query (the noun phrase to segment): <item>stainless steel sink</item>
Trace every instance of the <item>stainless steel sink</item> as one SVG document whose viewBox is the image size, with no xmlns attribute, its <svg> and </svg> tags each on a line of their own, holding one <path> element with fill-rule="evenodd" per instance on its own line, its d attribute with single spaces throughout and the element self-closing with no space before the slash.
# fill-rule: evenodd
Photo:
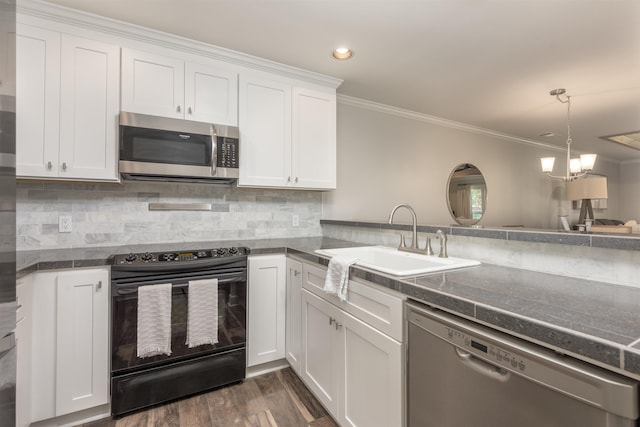
<svg viewBox="0 0 640 427">
<path fill-rule="evenodd" d="M 479 265 L 481 262 L 460 258 L 452 257 L 442 258 L 398 251 L 397 249 L 384 246 L 364 246 L 360 247 L 354 247 L 316 250 L 316 253 L 330 257 L 337 256 L 342 256 L 355 258 L 359 259 L 355 264 L 359 266 L 396 276 L 412 276 L 429 273 Z"/>
</svg>

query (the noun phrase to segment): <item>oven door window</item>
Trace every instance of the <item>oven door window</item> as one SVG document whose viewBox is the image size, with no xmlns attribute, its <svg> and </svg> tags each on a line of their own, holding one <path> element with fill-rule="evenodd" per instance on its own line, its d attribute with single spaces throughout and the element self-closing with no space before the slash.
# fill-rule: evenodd
<svg viewBox="0 0 640 427">
<path fill-rule="evenodd" d="M 162 355 L 145 358 L 137 358 L 137 284 L 131 284 L 126 287 L 134 291 L 114 296 L 112 308 L 112 372 L 123 372 L 130 368 L 149 367 L 201 355 L 212 354 L 243 346 L 246 341 L 246 282 L 244 278 L 234 279 L 219 280 L 218 287 L 218 342 L 214 345 L 206 345 L 190 348 L 186 345 L 188 305 L 188 287 L 187 283 L 174 282 L 172 292 L 171 325 L 171 355 Z M 153 283 L 143 283 L 147 285 Z"/>
<path fill-rule="evenodd" d="M 120 160 L 142 162 L 188 165 L 212 167 L 212 136 L 199 134 L 185 133 L 121 126 Z"/>
</svg>

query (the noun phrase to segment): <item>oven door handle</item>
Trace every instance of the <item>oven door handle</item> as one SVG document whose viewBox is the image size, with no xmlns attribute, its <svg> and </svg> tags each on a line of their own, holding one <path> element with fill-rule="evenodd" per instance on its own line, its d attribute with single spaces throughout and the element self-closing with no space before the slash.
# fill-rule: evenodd
<svg viewBox="0 0 640 427">
<path fill-rule="evenodd" d="M 130 284 L 126 285 L 118 285 L 116 291 L 116 295 L 128 295 L 136 293 L 140 286 L 146 286 L 148 285 L 134 284 Z M 230 277 L 222 279 L 218 279 L 218 284 L 221 284 L 235 282 L 241 282 L 245 280 L 243 275 L 238 276 Z M 187 288 L 189 285 L 188 280 L 186 283 L 172 284 L 172 290 L 176 289 L 180 289 Z M 193 281 L 204 280 L 208 280 L 206 279 L 197 279 Z"/>
</svg>

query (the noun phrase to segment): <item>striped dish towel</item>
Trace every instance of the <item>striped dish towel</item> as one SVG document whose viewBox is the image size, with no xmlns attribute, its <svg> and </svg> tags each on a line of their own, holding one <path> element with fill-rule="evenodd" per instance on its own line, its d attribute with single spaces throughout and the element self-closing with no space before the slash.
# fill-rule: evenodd
<svg viewBox="0 0 640 427">
<path fill-rule="evenodd" d="M 206 279 L 204 280 L 189 281 L 187 337 L 186 344 L 190 348 L 206 344 L 214 344 L 218 342 L 218 279 Z"/>
<path fill-rule="evenodd" d="M 137 337 L 137 357 L 142 358 L 164 354 L 171 355 L 171 291 L 172 285 L 168 283 L 164 284 L 141 286 L 138 289 Z"/>
</svg>

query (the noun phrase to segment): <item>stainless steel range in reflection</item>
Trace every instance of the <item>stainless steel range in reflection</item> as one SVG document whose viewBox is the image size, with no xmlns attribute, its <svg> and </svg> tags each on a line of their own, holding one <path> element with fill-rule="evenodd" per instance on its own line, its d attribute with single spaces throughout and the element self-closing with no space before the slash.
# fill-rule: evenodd
<svg viewBox="0 0 640 427">
<path fill-rule="evenodd" d="M 160 403 L 169 401 L 244 380 L 246 372 L 246 293 L 248 249 L 236 247 L 175 252 L 160 252 L 116 255 L 112 260 L 112 414 L 116 416 Z M 150 310 L 140 306 L 140 289 L 147 286 L 163 287 L 170 302 L 166 315 L 170 320 L 169 332 L 170 352 L 139 357 L 138 347 L 143 334 L 150 333 L 141 329 L 138 310 Z M 210 344 L 187 346 L 189 326 L 189 301 L 192 283 L 204 284 L 199 289 L 200 295 L 211 296 L 215 304 L 205 321 L 217 323 L 217 339 Z M 154 317 L 162 307 L 150 307 Z"/>
</svg>

